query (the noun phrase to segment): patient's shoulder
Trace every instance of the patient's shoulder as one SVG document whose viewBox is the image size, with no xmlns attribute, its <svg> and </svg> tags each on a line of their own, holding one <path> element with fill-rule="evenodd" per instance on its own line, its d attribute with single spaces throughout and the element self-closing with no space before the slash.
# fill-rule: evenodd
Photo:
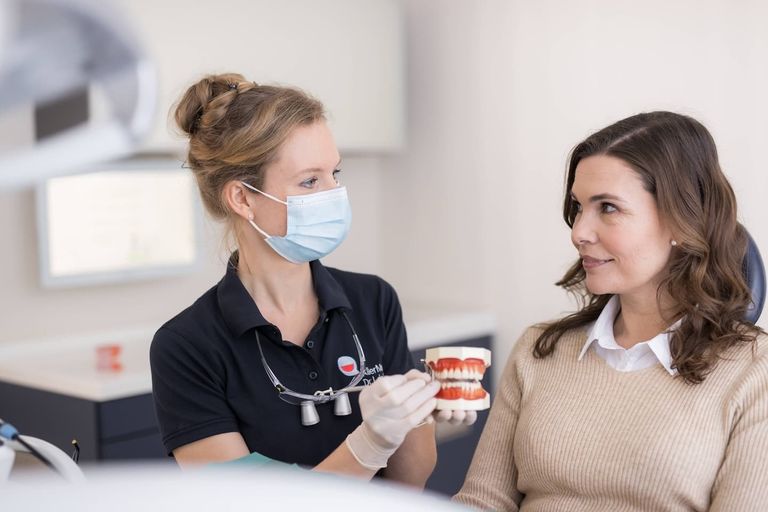
<svg viewBox="0 0 768 512">
<path fill-rule="evenodd" d="M 535 345 L 547 328 L 555 322 L 553 321 L 538 323 L 528 326 L 518 340 L 514 350 L 518 351 L 525 350 L 532 351 Z M 588 334 L 589 329 L 589 325 L 579 327 L 570 329 L 561 333 L 557 342 L 558 348 L 562 345 L 581 347 L 584 343 Z"/>
</svg>

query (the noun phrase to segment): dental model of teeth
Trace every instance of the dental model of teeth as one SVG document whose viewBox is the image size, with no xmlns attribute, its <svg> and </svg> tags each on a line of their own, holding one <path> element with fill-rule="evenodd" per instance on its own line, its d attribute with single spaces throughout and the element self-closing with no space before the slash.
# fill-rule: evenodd
<svg viewBox="0 0 768 512">
<path fill-rule="evenodd" d="M 438 410 L 483 410 L 490 407 L 490 398 L 488 394 L 482 387 L 480 382 L 483 377 L 487 367 L 491 366 L 491 352 L 487 349 L 475 347 L 438 347 L 426 349 L 425 362 L 429 368 L 433 377 L 441 382 L 441 389 L 436 396 Z"/>
</svg>

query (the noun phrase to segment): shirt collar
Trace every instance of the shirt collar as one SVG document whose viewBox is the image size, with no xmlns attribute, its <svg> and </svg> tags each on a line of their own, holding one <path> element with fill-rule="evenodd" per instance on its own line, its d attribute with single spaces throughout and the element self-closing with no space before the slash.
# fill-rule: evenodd
<svg viewBox="0 0 768 512">
<path fill-rule="evenodd" d="M 250 330 L 257 327 L 270 325 L 270 323 L 261 313 L 237 274 L 237 251 L 230 258 L 228 262 L 225 275 L 217 286 L 217 298 L 222 315 L 231 332 L 238 337 Z M 353 309 L 343 288 L 320 261 L 316 260 L 310 263 L 313 285 L 321 311 L 326 312 L 338 308 Z"/>
<path fill-rule="evenodd" d="M 351 311 L 352 307 L 344 289 L 338 281 L 334 278 L 326 267 L 318 260 L 310 262 L 314 290 L 318 298 L 321 309 L 327 312 L 339 308 L 343 308 Z"/>
<path fill-rule="evenodd" d="M 679 320 L 666 331 L 659 334 L 647 342 L 649 347 L 659 361 L 668 373 L 673 376 L 677 374 L 676 370 L 672 368 L 672 358 L 670 348 L 670 340 L 671 332 L 681 324 Z"/>
<path fill-rule="evenodd" d="M 620 303 L 618 295 L 613 295 L 589 330 L 586 341 L 579 354 L 578 358 L 579 362 L 594 343 L 598 343 L 607 348 L 621 347 L 615 342 L 613 327 L 614 321 L 620 310 Z M 683 319 L 676 322 L 668 329 L 645 342 L 660 363 L 670 375 L 674 375 L 678 372 L 672 368 L 672 358 L 670 348 L 670 338 L 671 332 L 678 328 Z"/>
<path fill-rule="evenodd" d="M 620 304 L 618 296 L 613 295 L 601 312 L 597 319 L 592 326 L 588 333 L 587 339 L 579 354 L 578 358 L 579 362 L 584 356 L 591 345 L 602 337 L 606 337 L 613 341 L 613 323 L 619 312 Z"/>
</svg>

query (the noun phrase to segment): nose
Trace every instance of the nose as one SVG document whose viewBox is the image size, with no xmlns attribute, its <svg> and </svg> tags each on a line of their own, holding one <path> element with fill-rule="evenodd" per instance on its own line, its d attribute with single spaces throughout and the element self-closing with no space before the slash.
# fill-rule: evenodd
<svg viewBox="0 0 768 512">
<path fill-rule="evenodd" d="M 592 221 L 588 216 L 581 212 L 574 220 L 571 233 L 571 239 L 574 246 L 578 248 L 583 245 L 596 243 L 597 239 L 597 235 Z"/>
</svg>

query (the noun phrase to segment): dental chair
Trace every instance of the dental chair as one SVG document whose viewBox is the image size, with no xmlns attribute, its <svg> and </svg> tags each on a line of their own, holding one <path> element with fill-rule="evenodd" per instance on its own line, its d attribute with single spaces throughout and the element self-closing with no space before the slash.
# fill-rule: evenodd
<svg viewBox="0 0 768 512">
<path fill-rule="evenodd" d="M 4 439 L 0 440 L 0 489 L 2 489 L 9 479 L 11 471 L 18 454 L 29 454 L 31 449 L 42 455 L 49 464 L 51 469 L 61 477 L 63 482 L 76 483 L 85 481 L 84 474 L 78 465 L 64 452 L 52 444 L 44 440 L 29 436 L 18 436 L 24 441 Z M 29 469 L 36 469 L 43 465 L 36 461 Z M 27 461 L 21 465 L 24 465 L 35 459 L 28 455 Z"/>
<path fill-rule="evenodd" d="M 751 290 L 753 299 L 752 306 L 747 310 L 746 320 L 752 324 L 756 324 L 760 316 L 766 300 L 766 273 L 764 264 L 757 246 L 751 235 L 747 232 L 748 241 L 747 250 L 743 264 L 743 271 L 748 285 Z"/>
</svg>

